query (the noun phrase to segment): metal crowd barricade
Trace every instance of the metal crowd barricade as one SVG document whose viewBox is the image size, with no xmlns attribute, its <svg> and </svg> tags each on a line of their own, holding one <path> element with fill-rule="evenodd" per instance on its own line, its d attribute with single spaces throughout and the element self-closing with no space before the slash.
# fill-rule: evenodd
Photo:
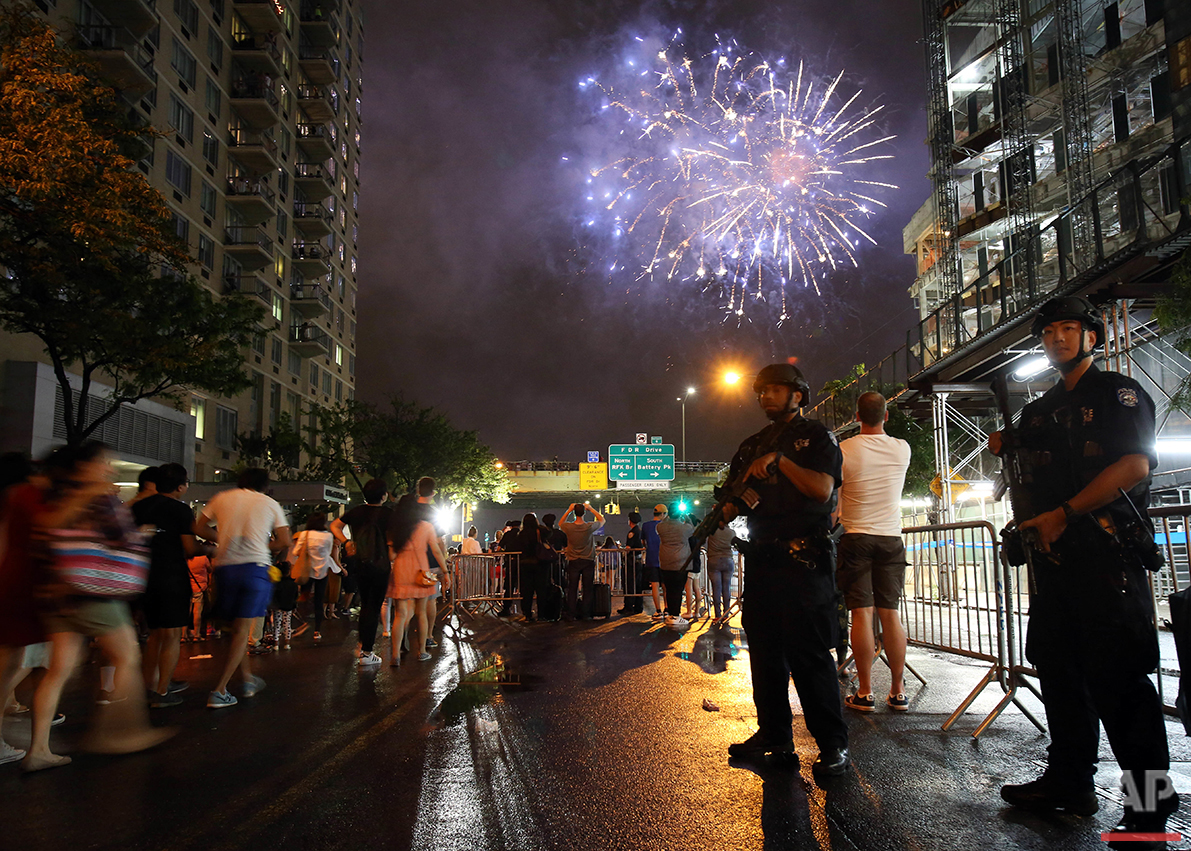
<svg viewBox="0 0 1191 851">
<path fill-rule="evenodd" d="M 989 684 L 998 682 L 1006 696 L 975 730 L 972 737 L 978 737 L 1012 701 L 1038 728 L 1046 729 L 1017 698 L 1017 686 L 1025 684 L 1015 673 L 1007 653 L 1014 642 L 1011 574 L 1002 570 L 1000 545 L 995 528 L 986 520 L 903 528 L 909 565 L 901 608 L 909 643 L 988 662 L 991 666 L 972 691 L 941 727 L 947 731 Z"/>
<path fill-rule="evenodd" d="M 1188 531 L 1191 526 L 1191 504 L 1151 507 L 1148 512 L 1156 528 L 1156 541 L 1165 558 L 1165 564 L 1159 572 L 1147 572 L 1155 605 L 1155 628 L 1158 629 L 1163 620 L 1169 620 L 1168 596 L 1186 588 L 1191 580 L 1191 566 L 1189 562 Z M 1173 632 L 1158 630 L 1160 657 L 1156 678 L 1157 688 L 1167 714 L 1178 714 L 1175 706 L 1181 674 L 1181 668 L 1175 647 Z"/>
<path fill-rule="evenodd" d="M 513 592 L 515 572 L 519 572 L 520 553 L 486 553 L 474 555 L 457 555 L 450 557 L 453 580 L 450 592 L 450 608 L 452 613 L 475 614 L 479 612 L 496 610 L 498 603 L 503 605 L 518 598 Z"/>
<path fill-rule="evenodd" d="M 610 584 L 613 598 L 624 597 L 641 596 L 640 592 L 631 588 L 631 577 L 636 575 L 639 584 L 644 562 L 644 550 L 624 548 L 596 550 L 596 581 Z M 635 574 L 631 570 L 636 565 Z"/>
</svg>

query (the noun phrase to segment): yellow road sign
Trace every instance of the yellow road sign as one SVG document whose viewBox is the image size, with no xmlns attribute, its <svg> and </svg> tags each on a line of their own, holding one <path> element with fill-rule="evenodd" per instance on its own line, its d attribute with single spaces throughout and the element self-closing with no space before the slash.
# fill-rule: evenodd
<svg viewBox="0 0 1191 851">
<path fill-rule="evenodd" d="M 604 463 L 580 463 L 579 467 L 580 477 L 580 490 L 587 491 L 602 491 L 608 488 L 608 465 Z"/>
</svg>

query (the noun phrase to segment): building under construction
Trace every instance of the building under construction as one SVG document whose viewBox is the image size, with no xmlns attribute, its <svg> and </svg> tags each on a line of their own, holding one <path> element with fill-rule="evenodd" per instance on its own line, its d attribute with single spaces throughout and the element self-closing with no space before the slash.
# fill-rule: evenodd
<svg viewBox="0 0 1191 851">
<path fill-rule="evenodd" d="M 1103 352 L 1108 368 L 1134 375 L 1147 388 L 1158 406 L 1163 465 L 1155 485 L 1176 494 L 1191 460 L 1163 450 L 1183 447 L 1169 439 L 1191 435 L 1191 421 L 1170 406 L 1172 390 L 1191 372 L 1191 361 L 1159 336 L 1151 311 L 1191 241 L 1191 4 L 1169 0 L 923 0 L 932 196 L 904 230 L 906 252 L 916 255 L 918 276 L 909 290 L 920 311 L 904 346 L 873 369 L 856 387 L 900 385 L 908 388 L 901 401 L 933 419 L 942 516 L 951 515 L 952 482 L 972 493 L 990 490 L 998 465 L 983 449 L 986 433 L 998 426 L 989 385 L 994 376 L 1008 373 L 1018 405 L 1053 383 L 1029 330 L 1030 316 L 1043 301 L 1057 295 L 1084 295 L 1102 308 L 1109 332 Z"/>
</svg>

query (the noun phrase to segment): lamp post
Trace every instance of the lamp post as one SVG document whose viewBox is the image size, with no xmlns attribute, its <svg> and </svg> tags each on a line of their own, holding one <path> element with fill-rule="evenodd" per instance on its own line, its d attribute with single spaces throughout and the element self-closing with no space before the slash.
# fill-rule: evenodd
<svg viewBox="0 0 1191 851">
<path fill-rule="evenodd" d="M 683 396 L 676 399 L 682 404 L 682 462 L 685 464 L 687 460 L 686 451 L 685 409 L 685 405 L 687 398 L 696 393 L 696 388 L 693 386 L 687 388 L 686 392 Z"/>
</svg>

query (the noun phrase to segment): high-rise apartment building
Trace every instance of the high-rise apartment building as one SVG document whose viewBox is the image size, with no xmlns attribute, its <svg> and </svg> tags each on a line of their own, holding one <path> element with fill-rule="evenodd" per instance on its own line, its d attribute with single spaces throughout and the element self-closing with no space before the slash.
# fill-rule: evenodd
<svg viewBox="0 0 1191 851">
<path fill-rule="evenodd" d="M 179 234 L 189 242 L 197 276 L 216 293 L 259 299 L 267 310 L 267 322 L 244 355 L 253 387 L 235 400 L 193 393 L 188 412 L 145 401 L 122 412 L 96 436 L 113 445 L 130 466 L 178 460 L 192 469 L 195 480 L 211 479 L 234 462 L 237 433 L 266 433 L 285 413 L 296 423 L 307 423 L 311 405 L 331 405 L 353 398 L 355 379 L 357 256 L 363 48 L 362 0 L 43 0 L 38 4 L 70 44 L 83 51 L 138 115 L 165 134 L 138 166 L 171 206 Z M 3 336 L 5 447 L 40 453 L 54 440 L 62 402 L 36 340 Z"/>
</svg>

